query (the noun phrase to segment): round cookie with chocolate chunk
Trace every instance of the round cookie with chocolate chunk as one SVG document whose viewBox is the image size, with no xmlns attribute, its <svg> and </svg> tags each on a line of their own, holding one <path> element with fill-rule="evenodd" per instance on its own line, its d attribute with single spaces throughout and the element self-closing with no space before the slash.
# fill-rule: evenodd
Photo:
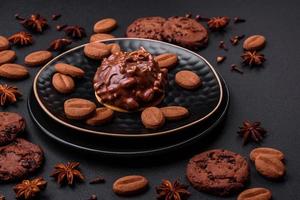
<svg viewBox="0 0 300 200">
<path fill-rule="evenodd" d="M 188 163 L 187 168 L 186 175 L 192 186 L 201 191 L 220 196 L 224 196 L 229 195 L 238 191 L 242 189 L 245 185 L 249 177 L 249 167 L 247 161 L 240 155 L 236 153 L 226 150 L 218 149 L 207 151 L 193 157 Z"/>
<path fill-rule="evenodd" d="M 206 28 L 194 19 L 189 18 L 185 17 L 169 17 L 163 26 L 163 33 L 162 33 L 164 40 L 187 48 L 194 49 L 200 48 L 206 46 L 208 41 L 208 33 Z"/>
<path fill-rule="evenodd" d="M 18 133 L 22 132 L 25 128 L 25 121 L 23 117 L 16 113 L 8 112 L 0 112 L 0 146 L 2 146 L 11 142 L 15 139 Z"/>
<path fill-rule="evenodd" d="M 29 142 L 24 139 L 17 138 L 15 141 L 5 146 L 0 147 L 0 182 L 5 182 L 9 181 L 16 180 L 23 178 L 27 175 L 35 171 L 40 167 L 42 163 L 44 158 L 42 149 L 39 146 Z"/>
<path fill-rule="evenodd" d="M 165 18 L 159 17 L 147 17 L 143 18 L 140 18 L 136 20 L 131 24 L 129 25 L 127 29 L 126 34 L 127 37 L 140 38 L 153 39 L 158 40 L 162 40 L 163 25 L 166 20 Z"/>
</svg>

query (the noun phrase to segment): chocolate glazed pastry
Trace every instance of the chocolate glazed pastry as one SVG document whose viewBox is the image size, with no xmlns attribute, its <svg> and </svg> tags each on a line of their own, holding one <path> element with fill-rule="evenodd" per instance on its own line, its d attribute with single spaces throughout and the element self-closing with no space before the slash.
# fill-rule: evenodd
<svg viewBox="0 0 300 200">
<path fill-rule="evenodd" d="M 16 140 L 8 145 L 0 147 L 0 182 L 3 182 L 15 180 L 23 178 L 27 175 L 37 170 L 41 165 L 44 159 L 43 152 L 41 148 L 37 145 L 31 143 L 23 139 L 17 138 Z"/>
<path fill-rule="evenodd" d="M 0 146 L 2 146 L 11 142 L 15 139 L 18 133 L 22 132 L 25 128 L 25 121 L 23 117 L 16 113 L 6 112 L 0 112 Z"/>
<path fill-rule="evenodd" d="M 143 18 L 140 18 L 136 20 L 131 24 L 129 25 L 127 29 L 126 34 L 127 37 L 140 38 L 153 39 L 157 40 L 161 40 L 163 39 L 162 37 L 163 25 L 166 20 L 165 18 L 159 17 L 147 17 Z"/>
<path fill-rule="evenodd" d="M 193 157 L 188 163 L 187 168 L 186 175 L 192 186 L 199 190 L 216 195 L 220 196 L 224 196 L 229 195 L 242 189 L 245 185 L 249 177 L 249 167 L 247 162 L 241 155 L 227 150 L 217 149 L 204 152 Z"/>
<path fill-rule="evenodd" d="M 164 40 L 187 48 L 194 49 L 200 48 L 206 46 L 208 41 L 208 33 L 205 27 L 200 24 L 200 23 L 193 19 L 184 17 L 169 17 L 163 26 L 163 33 L 162 33 Z"/>
<path fill-rule="evenodd" d="M 158 64 L 154 61 L 154 57 L 148 52 L 144 48 L 140 48 L 139 50 L 131 52 L 117 52 L 105 59 L 103 61 L 101 65 L 98 69 L 94 77 L 94 87 L 97 98 L 99 102 L 112 109 L 121 112 L 135 111 L 143 109 L 143 108 L 159 104 L 164 97 L 165 87 L 167 83 L 167 70 L 159 68 Z"/>
</svg>

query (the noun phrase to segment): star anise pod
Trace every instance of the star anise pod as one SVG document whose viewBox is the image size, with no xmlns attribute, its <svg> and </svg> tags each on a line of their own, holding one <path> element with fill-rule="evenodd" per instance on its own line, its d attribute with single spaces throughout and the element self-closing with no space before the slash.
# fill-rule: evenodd
<svg viewBox="0 0 300 200">
<path fill-rule="evenodd" d="M 230 19 L 229 17 L 225 16 L 221 17 L 214 17 L 210 18 L 210 19 L 207 23 L 208 26 L 211 30 L 216 31 L 224 29 L 229 23 Z"/>
<path fill-rule="evenodd" d="M 18 32 L 9 37 L 8 39 L 11 43 L 22 46 L 29 45 L 33 43 L 32 35 L 26 32 L 22 31 L 23 32 Z"/>
<path fill-rule="evenodd" d="M 86 36 L 86 34 L 85 29 L 79 26 L 75 25 L 76 26 L 68 26 L 65 28 L 64 29 L 65 32 L 67 36 L 68 36 L 75 39 L 80 39 Z"/>
<path fill-rule="evenodd" d="M 47 49 L 55 51 L 60 51 L 66 48 L 66 47 L 72 43 L 72 40 L 63 38 L 59 38 L 61 39 L 57 39 L 51 42 L 50 47 Z"/>
<path fill-rule="evenodd" d="M 243 55 L 241 56 L 243 60 L 243 63 L 251 66 L 254 65 L 259 65 L 264 64 L 262 63 L 266 60 L 265 59 L 264 55 L 259 53 L 255 51 L 245 51 Z"/>
<path fill-rule="evenodd" d="M 7 104 L 8 103 L 14 103 L 16 102 L 18 97 L 22 96 L 22 95 L 19 91 L 17 87 L 13 86 L 9 86 L 6 84 L 0 84 L 0 105 L 3 106 Z"/>
<path fill-rule="evenodd" d="M 39 177 L 32 180 L 24 180 L 19 184 L 18 184 L 13 188 L 16 194 L 16 198 L 21 198 L 27 200 L 32 198 L 36 196 L 40 191 L 45 189 L 47 184 L 47 183 L 43 178 Z"/>
<path fill-rule="evenodd" d="M 157 199 L 160 200 L 183 200 L 188 199 L 189 195 L 190 197 L 190 192 L 187 190 L 189 186 L 181 184 L 178 180 L 176 180 L 172 183 L 168 180 L 163 180 L 161 184 L 157 187 L 156 188 L 156 193 L 158 194 Z"/>
<path fill-rule="evenodd" d="M 268 132 L 263 128 L 261 127 L 261 123 L 259 122 L 253 122 L 253 123 L 247 120 L 243 122 L 243 126 L 239 128 L 238 134 L 243 137 L 243 143 L 244 145 L 248 142 L 250 138 L 256 142 L 260 142 L 263 139 L 264 135 Z"/>
<path fill-rule="evenodd" d="M 54 177 L 59 184 L 64 184 L 62 183 L 67 182 L 68 185 L 72 185 L 73 184 L 75 179 L 82 181 L 84 180 L 84 176 L 83 175 L 78 169 L 78 168 L 80 164 L 79 162 L 67 162 L 67 164 L 59 163 L 54 167 L 54 171 L 51 176 L 52 177 Z"/>
<path fill-rule="evenodd" d="M 30 17 L 19 22 L 26 28 L 40 33 L 42 32 L 48 27 L 47 20 L 43 17 L 38 14 L 32 14 Z"/>
</svg>

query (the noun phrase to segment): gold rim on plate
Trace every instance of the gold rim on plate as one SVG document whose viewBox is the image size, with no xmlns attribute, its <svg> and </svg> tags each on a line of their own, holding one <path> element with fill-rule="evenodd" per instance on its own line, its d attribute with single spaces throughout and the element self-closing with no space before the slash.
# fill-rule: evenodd
<svg viewBox="0 0 300 200">
<path fill-rule="evenodd" d="M 216 78 L 219 86 L 220 94 L 219 100 L 215 108 L 209 113 L 205 116 L 199 119 L 179 127 L 172 129 L 164 131 L 159 131 L 152 133 L 133 134 L 117 133 L 113 133 L 97 131 L 82 128 L 65 122 L 54 115 L 45 107 L 40 98 L 38 94 L 37 87 L 37 83 L 39 75 L 43 72 L 43 70 L 47 67 L 54 61 L 68 53 L 83 47 L 88 44 L 88 43 L 75 47 L 55 57 L 42 67 L 36 75 L 33 84 L 33 88 L 34 94 L 38 103 L 41 107 L 46 113 L 46 114 L 59 123 L 76 130 L 95 134 L 105 136 L 121 137 L 136 138 L 146 137 L 157 136 L 168 134 L 175 133 L 179 131 L 190 127 L 203 121 L 212 115 L 219 107 L 222 101 L 223 97 L 223 88 L 219 77 L 217 73 L 210 63 L 204 58 L 198 54 L 192 51 L 179 46 L 164 42 L 155 40 L 139 38 L 113 38 L 95 42 L 105 42 L 123 40 L 138 40 L 159 43 L 181 49 L 190 53 L 198 57 L 206 63 L 212 71 Z"/>
</svg>

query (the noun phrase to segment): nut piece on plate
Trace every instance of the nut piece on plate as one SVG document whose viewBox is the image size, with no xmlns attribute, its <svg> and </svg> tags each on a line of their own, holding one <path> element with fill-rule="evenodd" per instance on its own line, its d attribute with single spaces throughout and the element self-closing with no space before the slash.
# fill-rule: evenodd
<svg viewBox="0 0 300 200">
<path fill-rule="evenodd" d="M 73 91 L 75 87 L 75 83 L 73 79 L 70 76 L 59 73 L 55 73 L 52 78 L 52 84 L 55 89 L 60 93 L 65 94 L 69 93 Z"/>
<path fill-rule="evenodd" d="M 153 129 L 157 129 L 163 126 L 165 122 L 165 118 L 162 111 L 158 108 L 154 107 L 148 107 L 142 112 L 141 117 L 142 122 L 146 128 Z"/>
<path fill-rule="evenodd" d="M 258 156 L 262 155 L 270 157 L 274 157 L 282 161 L 283 159 L 284 161 L 284 154 L 280 151 L 276 149 L 272 148 L 264 147 L 259 147 L 261 148 L 256 148 L 251 151 L 250 154 L 250 159 L 254 162 Z"/>
<path fill-rule="evenodd" d="M 3 50 L 5 51 L 1 51 L 0 54 L 0 65 L 7 63 L 9 63 L 15 60 L 16 58 L 16 52 L 12 50 Z"/>
<path fill-rule="evenodd" d="M 116 52 L 103 60 L 94 77 L 94 86 L 96 97 L 99 102 L 112 109 L 121 112 L 129 112 L 141 110 L 144 108 L 156 105 L 160 103 L 164 97 L 165 89 L 167 82 L 167 74 L 165 70 L 159 68 L 152 55 L 143 48 L 140 48 L 139 50 L 131 52 Z"/>
<path fill-rule="evenodd" d="M 178 59 L 176 54 L 170 53 L 167 53 L 159 55 L 154 58 L 157 63 L 158 63 L 159 67 L 164 68 L 170 69 L 174 67 L 178 63 Z"/>
<path fill-rule="evenodd" d="M 270 190 L 265 188 L 251 188 L 246 190 L 245 190 L 239 194 L 237 200 L 270 200 L 272 196 L 272 194 Z"/>
<path fill-rule="evenodd" d="M 94 43 L 90 43 L 86 45 L 85 44 L 84 50 L 84 54 L 88 57 L 92 59 L 99 60 L 100 60 L 105 57 L 109 55 L 110 53 L 110 49 L 106 44 L 97 42 L 92 42 Z"/>
<path fill-rule="evenodd" d="M 94 28 L 93 27 L 94 32 L 99 33 L 106 33 L 111 31 L 117 27 L 117 21 L 115 19 L 111 18 L 105 18 L 107 19 L 103 19 L 95 23 Z"/>
<path fill-rule="evenodd" d="M 201 86 L 202 82 L 201 78 L 195 73 L 191 71 L 186 70 L 182 70 L 182 71 L 177 72 L 175 76 L 175 82 L 180 86 L 183 88 L 190 90 L 196 89 Z"/>
<path fill-rule="evenodd" d="M 272 179 L 279 179 L 283 177 L 285 173 L 285 166 L 283 162 L 277 158 L 264 155 L 259 155 L 255 160 L 255 166 L 257 171 L 262 175 L 267 178 Z"/>
<path fill-rule="evenodd" d="M 0 36 L 0 51 L 6 50 L 10 48 L 10 46 L 9 42 L 7 38 L 3 36 Z"/>
<path fill-rule="evenodd" d="M 92 102 L 88 100 L 84 99 L 76 98 L 71 98 L 73 99 L 69 99 L 64 102 L 64 111 L 67 117 L 67 118 L 71 119 L 80 120 L 88 118 L 91 114 L 93 114 L 96 109 L 96 105 Z"/>
<path fill-rule="evenodd" d="M 168 107 L 163 107 L 159 109 L 162 111 L 162 112 L 164 116 L 167 120 L 174 121 L 182 119 L 188 116 L 189 116 L 189 112 L 185 107 L 179 106 L 166 106 Z"/>
<path fill-rule="evenodd" d="M 86 120 L 86 124 L 93 126 L 100 125 L 107 123 L 111 121 L 114 115 L 114 111 L 110 109 L 105 107 L 100 107 L 102 108 L 97 108 L 95 114 L 90 118 Z"/>
<path fill-rule="evenodd" d="M 256 51 L 261 49 L 264 48 L 264 47 L 266 43 L 266 38 L 264 36 L 260 35 L 253 35 L 249 37 L 244 41 L 243 46 L 244 49 L 250 51 Z"/>
<path fill-rule="evenodd" d="M 85 74 L 85 72 L 81 69 L 72 65 L 67 64 L 63 63 L 58 63 L 54 66 L 56 71 L 62 74 L 68 75 L 75 78 L 82 78 Z"/>
<path fill-rule="evenodd" d="M 29 66 L 33 66 L 42 65 L 46 64 L 49 60 L 51 60 L 53 56 L 51 52 L 50 51 L 46 51 L 42 50 L 44 51 L 36 51 L 29 54 L 25 57 L 25 64 Z"/>
<path fill-rule="evenodd" d="M 114 38 L 116 37 L 110 34 L 100 33 L 98 33 L 96 34 L 91 35 L 90 40 L 90 42 L 97 42 L 95 41 L 110 39 Z"/>
<path fill-rule="evenodd" d="M 137 194 L 142 192 L 146 190 L 148 186 L 149 182 L 145 177 L 138 175 L 130 175 L 119 178 L 115 181 L 113 185 L 113 191 L 117 194 L 123 196 L 127 196 Z"/>
<path fill-rule="evenodd" d="M 12 79 L 16 80 L 23 79 L 27 77 L 28 77 L 29 73 L 27 69 L 23 66 L 18 64 L 14 64 L 8 63 L 0 66 L 0 76 L 8 79 Z"/>
</svg>

